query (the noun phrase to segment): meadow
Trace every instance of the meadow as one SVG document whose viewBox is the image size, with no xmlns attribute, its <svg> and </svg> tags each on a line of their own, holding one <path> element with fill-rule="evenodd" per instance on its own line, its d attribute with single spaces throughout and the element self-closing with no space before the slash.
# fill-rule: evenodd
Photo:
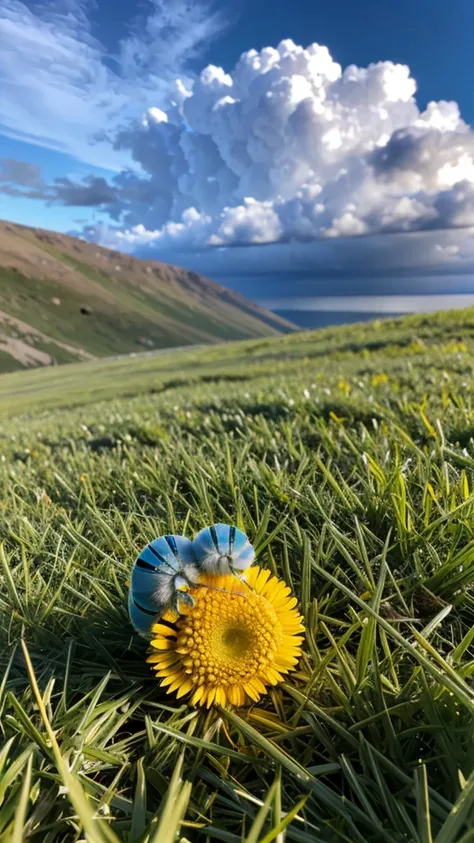
<svg viewBox="0 0 474 843">
<path fill-rule="evenodd" d="M 98 361 L 3 375 L 0 379 L 0 626 L 2 667 L 0 681 L 0 840 L 15 843 L 174 843 L 271 843 L 472 843 L 474 839 L 474 310 L 465 310 L 112 361 Z M 127 586 L 133 559 L 150 538 L 166 532 L 191 533 L 217 520 L 240 524 L 255 544 L 259 564 L 286 580 L 298 598 L 306 629 L 304 653 L 296 671 L 258 703 L 241 708 L 195 709 L 161 690 L 146 661 L 147 643 L 134 635 L 127 616 Z"/>
</svg>

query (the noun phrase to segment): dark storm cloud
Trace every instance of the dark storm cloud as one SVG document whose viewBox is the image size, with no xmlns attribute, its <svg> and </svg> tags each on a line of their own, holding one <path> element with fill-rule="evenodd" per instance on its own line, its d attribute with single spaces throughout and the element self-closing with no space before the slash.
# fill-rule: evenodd
<svg viewBox="0 0 474 843">
<path fill-rule="evenodd" d="M 13 197 L 19 197 L 42 200 L 50 204 L 57 204 L 65 206 L 90 207 L 103 207 L 115 204 L 118 200 L 118 190 L 102 177 L 90 175 L 80 181 L 76 181 L 68 177 L 57 178 L 51 183 L 46 183 L 41 176 L 41 170 L 39 166 L 27 162 L 5 158 L 0 160 L 0 193 Z"/>
<path fill-rule="evenodd" d="M 42 183 L 40 166 L 27 162 L 9 158 L 2 158 L 0 161 L 0 184 L 9 184 L 26 187 L 39 187 Z"/>
<path fill-rule="evenodd" d="M 60 178 L 55 180 L 54 185 L 50 188 L 53 192 L 52 201 L 67 206 L 96 207 L 110 204 L 117 201 L 117 190 L 112 186 L 102 177 L 89 176 L 81 182 L 76 182 L 68 178 Z"/>
</svg>

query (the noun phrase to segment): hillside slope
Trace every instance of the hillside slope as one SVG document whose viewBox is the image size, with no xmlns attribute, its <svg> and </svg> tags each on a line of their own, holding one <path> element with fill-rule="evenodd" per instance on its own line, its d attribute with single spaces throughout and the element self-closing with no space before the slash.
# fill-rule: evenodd
<svg viewBox="0 0 474 843">
<path fill-rule="evenodd" d="M 293 325 L 223 286 L 192 272 L 155 261 L 144 261 L 64 235 L 0 221 L 0 371 L 134 352 L 145 349 L 211 343 L 222 340 L 258 337 L 294 330 Z"/>
</svg>

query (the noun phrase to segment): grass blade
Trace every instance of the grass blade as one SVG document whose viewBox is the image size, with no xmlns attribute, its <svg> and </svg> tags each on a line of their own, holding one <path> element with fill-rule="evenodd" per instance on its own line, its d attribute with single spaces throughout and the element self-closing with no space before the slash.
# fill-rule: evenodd
<svg viewBox="0 0 474 843">
<path fill-rule="evenodd" d="M 76 811 L 89 843 L 120 843 L 119 839 L 103 820 L 96 818 L 86 795 L 77 778 L 70 773 L 68 765 L 62 755 L 52 727 L 49 721 L 44 703 L 38 687 L 32 663 L 25 643 L 22 639 L 22 648 L 34 696 L 54 753 L 56 764 L 69 798 Z"/>
<path fill-rule="evenodd" d="M 436 837 L 434 843 L 453 843 L 458 833 L 462 831 L 470 816 L 472 822 L 472 812 L 474 808 L 474 770 L 465 784 L 448 817 Z"/>
<path fill-rule="evenodd" d="M 256 816 L 248 834 L 245 839 L 244 843 L 260 843 L 261 839 L 261 832 L 272 805 L 277 785 L 275 780 L 268 791 L 264 801 Z"/>
<path fill-rule="evenodd" d="M 429 804 L 429 796 L 427 774 L 426 767 L 423 763 L 414 772 L 415 791 L 417 811 L 417 826 L 420 839 L 420 843 L 433 843 Z"/>
<path fill-rule="evenodd" d="M 18 803 L 16 810 L 11 843 L 24 843 L 24 829 L 30 793 L 32 775 L 33 755 L 31 752 L 26 765 L 26 770 Z"/>
</svg>

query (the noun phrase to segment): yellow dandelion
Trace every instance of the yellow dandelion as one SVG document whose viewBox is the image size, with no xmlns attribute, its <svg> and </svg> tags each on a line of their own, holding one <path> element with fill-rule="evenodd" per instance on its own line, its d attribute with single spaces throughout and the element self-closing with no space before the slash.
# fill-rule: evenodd
<svg viewBox="0 0 474 843">
<path fill-rule="evenodd" d="M 246 580 L 248 587 L 233 575 L 217 576 L 204 575 L 200 582 L 213 588 L 197 588 L 190 590 L 196 604 L 192 607 L 183 607 L 183 614 L 177 619 L 173 611 L 168 611 L 152 628 L 151 653 L 148 658 L 167 693 L 175 692 L 178 698 L 191 693 L 190 704 L 209 707 L 213 704 L 242 706 L 251 700 L 256 701 L 267 691 L 267 686 L 281 683 L 285 675 L 295 668 L 300 655 L 304 629 L 295 598 L 287 584 L 271 575 L 271 571 L 254 566 L 250 569 Z"/>
</svg>

